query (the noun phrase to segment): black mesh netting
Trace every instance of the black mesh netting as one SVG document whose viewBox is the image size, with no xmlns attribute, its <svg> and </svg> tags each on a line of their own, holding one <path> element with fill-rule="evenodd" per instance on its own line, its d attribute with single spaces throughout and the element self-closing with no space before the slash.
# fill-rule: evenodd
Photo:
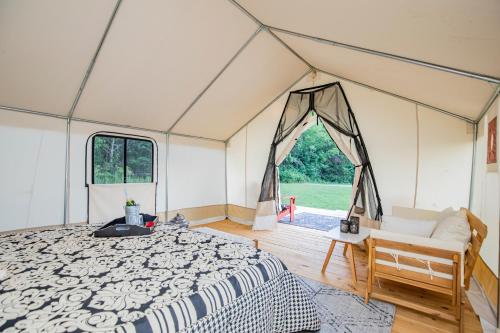
<svg viewBox="0 0 500 333">
<path fill-rule="evenodd" d="M 381 203 L 368 153 L 354 115 L 340 83 L 335 82 L 329 84 L 293 91 L 289 95 L 272 143 L 266 170 L 262 184 L 259 202 L 264 202 L 274 200 L 278 206 L 278 192 L 279 178 L 277 173 L 276 154 L 278 145 L 294 132 L 297 127 L 303 124 L 309 114 L 314 112 L 323 123 L 328 132 L 339 148 L 357 168 L 354 183 L 355 194 L 352 207 L 350 208 L 349 215 L 354 211 L 359 214 L 363 214 L 372 219 L 380 219 L 383 213 Z"/>
</svg>

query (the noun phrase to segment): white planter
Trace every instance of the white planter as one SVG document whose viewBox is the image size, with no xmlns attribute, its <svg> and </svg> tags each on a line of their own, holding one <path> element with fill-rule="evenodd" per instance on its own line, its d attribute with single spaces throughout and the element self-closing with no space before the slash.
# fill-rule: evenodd
<svg viewBox="0 0 500 333">
<path fill-rule="evenodd" d="M 134 206 L 125 206 L 125 216 L 126 224 L 135 225 L 141 225 L 142 216 L 140 214 L 140 205 L 136 205 Z"/>
</svg>

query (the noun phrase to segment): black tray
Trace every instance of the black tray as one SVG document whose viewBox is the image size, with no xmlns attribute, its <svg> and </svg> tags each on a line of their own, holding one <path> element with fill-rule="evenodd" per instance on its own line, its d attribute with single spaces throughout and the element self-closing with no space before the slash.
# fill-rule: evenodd
<svg viewBox="0 0 500 333">
<path fill-rule="evenodd" d="M 93 232 L 93 237 L 114 237 L 137 236 L 148 235 L 153 233 L 155 227 L 159 221 L 158 217 L 146 214 L 142 214 L 144 223 L 152 221 L 155 222 L 155 226 L 150 228 L 143 226 L 133 225 L 129 225 L 125 223 L 125 217 L 118 218 L 106 224 L 100 228 Z"/>
</svg>

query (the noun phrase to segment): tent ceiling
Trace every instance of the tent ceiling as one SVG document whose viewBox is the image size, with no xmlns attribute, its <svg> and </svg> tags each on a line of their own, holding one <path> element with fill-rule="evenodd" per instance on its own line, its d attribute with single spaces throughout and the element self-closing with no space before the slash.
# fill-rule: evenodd
<svg viewBox="0 0 500 333">
<path fill-rule="evenodd" d="M 276 32 L 279 37 L 300 54 L 309 62 L 317 68 L 333 74 L 349 78 L 388 91 L 447 110 L 452 110 L 456 113 L 472 119 L 476 118 L 487 100 L 495 89 L 495 85 L 487 82 L 469 78 L 399 61 L 316 42 L 311 40 L 282 33 Z"/>
<path fill-rule="evenodd" d="M 219 71 L 259 27 L 225 0 L 207 1 L 157 1 L 124 1 L 111 28 L 75 113 L 76 117 L 160 130 L 167 130 Z"/>
<path fill-rule="evenodd" d="M 0 5 L 0 105 L 24 108 L 55 114 L 66 115 L 69 111 L 88 66 L 115 6 L 115 0 L 94 0 L 78 1 L 54 0 L 50 2 L 22 0 L 1 0 Z"/>
<path fill-rule="evenodd" d="M 248 46 L 173 129 L 177 133 L 196 135 L 220 139 L 226 139 L 235 132 L 246 122 L 308 69 L 304 63 L 279 43 L 267 32 L 261 32 Z"/>
<path fill-rule="evenodd" d="M 382 2 L 369 0 L 347 1 L 317 0 L 312 3 L 307 1 L 270 0 L 236 0 L 241 5 L 266 25 L 272 26 L 353 45 L 461 69 L 500 77 L 500 15 L 500 1 L 494 0 L 431 0 L 409 1 L 391 0 Z"/>
<path fill-rule="evenodd" d="M 2 0 L 0 6 L 0 106 L 24 109 L 68 117 L 76 100 L 75 118 L 163 131 L 170 131 L 225 140 L 308 69 L 300 57 L 319 69 L 473 119 L 478 117 L 497 86 L 486 82 L 324 43 L 272 29 L 291 49 L 285 47 L 267 32 L 255 33 L 261 24 L 334 41 L 494 77 L 500 77 L 500 2 L 496 0 L 388 1 L 382 3 L 365 0 L 354 2 L 319 0 L 314 2 L 275 0 L 220 0 L 206 1 L 158 0 L 136 1 L 104 0 L 53 0 L 49 2 L 34 0 Z M 99 50 L 99 45 L 109 23 L 111 28 Z M 117 3 L 121 3 L 114 19 L 110 19 Z M 78 92 L 80 87 L 84 88 L 80 100 Z"/>
</svg>

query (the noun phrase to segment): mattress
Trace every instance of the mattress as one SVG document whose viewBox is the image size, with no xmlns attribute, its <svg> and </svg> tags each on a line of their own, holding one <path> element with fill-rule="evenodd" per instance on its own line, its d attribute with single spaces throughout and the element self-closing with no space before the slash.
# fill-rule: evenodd
<svg viewBox="0 0 500 333">
<path fill-rule="evenodd" d="M 147 236 L 119 238 L 95 238 L 91 236 L 96 226 L 79 226 L 0 235 L 0 269 L 5 273 L 0 278 L 0 331 L 5 332 L 214 332 L 294 332 L 319 329 L 320 323 L 316 309 L 296 280 L 279 259 L 266 252 L 222 238 L 181 228 L 160 225 L 154 234 Z"/>
</svg>

